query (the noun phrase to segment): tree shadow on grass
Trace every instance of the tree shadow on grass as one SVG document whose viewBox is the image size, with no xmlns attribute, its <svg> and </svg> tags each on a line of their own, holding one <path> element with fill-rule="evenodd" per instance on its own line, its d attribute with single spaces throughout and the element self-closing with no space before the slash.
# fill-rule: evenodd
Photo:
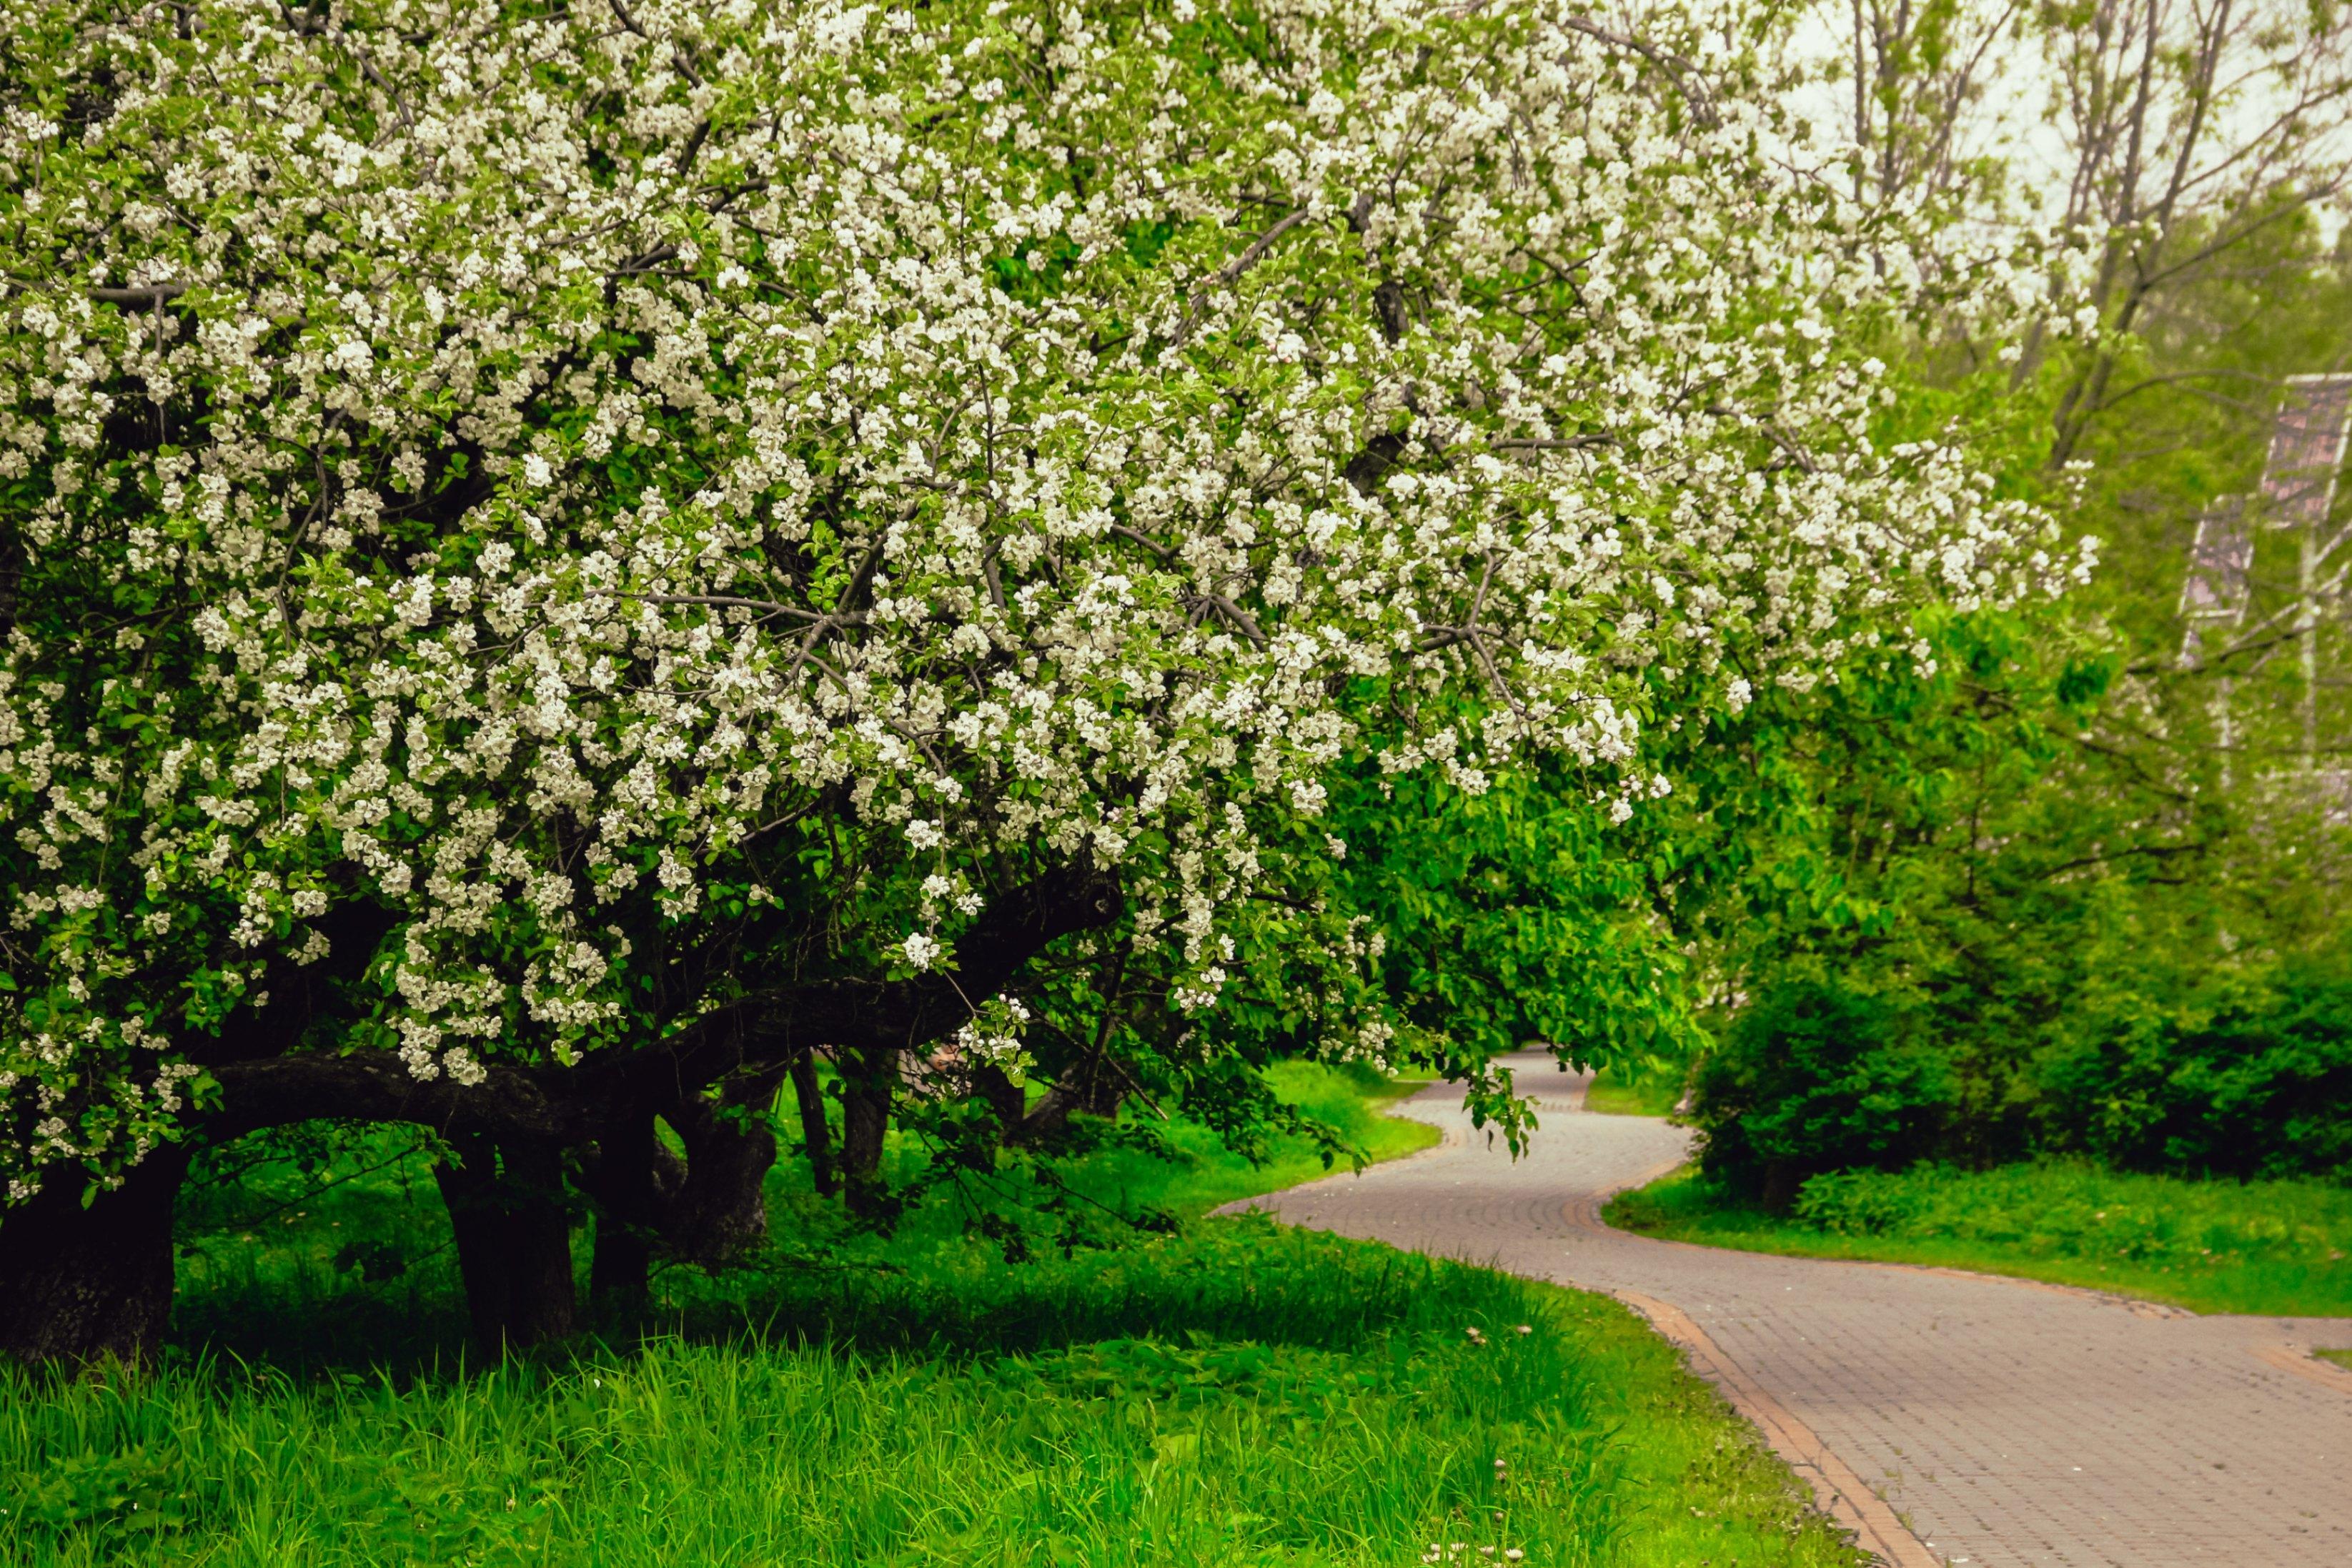
<svg viewBox="0 0 2352 1568">
<path fill-rule="evenodd" d="M 856 1230 L 780 1171 L 769 1195 L 776 1238 L 740 1267 L 716 1274 L 680 1265 L 657 1271 L 652 1305 L 633 1318 L 595 1320 L 578 1338 L 509 1358 L 556 1368 L 630 1352 L 648 1337 L 698 1343 L 831 1348 L 845 1354 L 963 1359 L 1142 1336 L 1349 1350 L 1391 1334 L 1526 1318 L 1535 1310 L 1528 1286 L 1504 1276 L 1276 1226 L 1264 1215 L 1193 1222 L 1174 1235 L 1139 1236 L 1117 1247 L 1039 1252 L 1008 1262 L 1005 1247 L 940 1211 L 915 1215 L 890 1237 Z M 315 1177 L 245 1172 L 233 1190 L 204 1194 L 184 1217 L 169 1360 L 177 1365 L 271 1373 L 306 1380 L 362 1374 L 403 1384 L 462 1375 L 490 1359 L 472 1344 L 446 1214 L 422 1151 L 346 1162 L 367 1175 L 320 1189 Z M 574 1246 L 583 1268 L 593 1231 L 583 1226 Z"/>
</svg>

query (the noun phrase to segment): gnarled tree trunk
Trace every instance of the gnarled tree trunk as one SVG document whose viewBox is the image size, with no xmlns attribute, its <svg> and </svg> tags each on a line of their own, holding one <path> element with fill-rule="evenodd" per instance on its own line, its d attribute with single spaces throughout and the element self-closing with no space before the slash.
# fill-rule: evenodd
<svg viewBox="0 0 2352 1568">
<path fill-rule="evenodd" d="M 152 1363 L 161 1349 L 173 1292 L 173 1214 L 190 1161 L 185 1148 L 173 1144 L 154 1150 L 127 1173 L 120 1188 L 98 1193 L 85 1209 L 79 1173 L 53 1170 L 40 1193 L 0 1216 L 0 1351 L 27 1363 L 86 1363 L 112 1358 L 128 1364 Z"/>
<path fill-rule="evenodd" d="M 866 1217 L 882 1217 L 888 1206 L 881 1173 L 882 1156 L 898 1072 L 898 1051 L 877 1049 L 845 1053 L 840 1059 L 844 1079 L 844 1130 L 841 1174 L 850 1211 Z"/>
<path fill-rule="evenodd" d="M 762 1184 L 778 1154 L 774 1133 L 765 1116 L 773 1104 L 788 1067 L 779 1064 L 725 1079 L 714 1095 L 688 1095 L 663 1112 L 687 1147 L 684 1180 L 669 1203 L 664 1226 L 666 1241 L 677 1257 L 709 1267 L 722 1267 L 765 1243 L 769 1228 Z"/>
<path fill-rule="evenodd" d="M 456 1160 L 436 1166 L 436 1176 L 448 1208 L 476 1341 L 488 1352 L 498 1353 L 569 1336 L 577 1327 L 577 1307 L 570 1247 L 571 1218 L 563 1195 L 561 1148 L 551 1143 L 521 1139 L 497 1141 L 480 1133 L 452 1139 Z"/>
<path fill-rule="evenodd" d="M 791 1070 L 803 1132 L 804 1152 L 811 1163 L 814 1189 L 820 1196 L 832 1196 L 838 1188 L 832 1153 L 830 1129 L 815 1063 L 815 1050 L 806 1048 L 794 1057 Z"/>
<path fill-rule="evenodd" d="M 684 1166 L 658 1138 L 653 1112 L 649 1110 L 623 1118 L 600 1138 L 588 1187 L 597 1203 L 594 1245 L 590 1266 L 590 1304 L 598 1313 L 626 1317 L 642 1311 L 649 1299 L 650 1263 L 669 1205 L 683 1181 Z"/>
</svg>

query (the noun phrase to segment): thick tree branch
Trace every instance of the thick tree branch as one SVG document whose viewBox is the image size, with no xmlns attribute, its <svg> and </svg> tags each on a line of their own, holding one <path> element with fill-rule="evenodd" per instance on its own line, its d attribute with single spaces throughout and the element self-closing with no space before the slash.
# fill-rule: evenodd
<svg viewBox="0 0 2352 1568">
<path fill-rule="evenodd" d="M 107 287 L 90 288 L 86 293 L 94 302 L 110 303 L 127 308 L 152 308 L 176 299 L 186 292 L 187 286 L 179 282 L 123 288 Z"/>
<path fill-rule="evenodd" d="M 250 1047 L 214 1068 L 223 1097 L 204 1130 L 215 1140 L 305 1120 L 415 1122 L 446 1132 L 486 1132 L 579 1142 L 593 1139 L 629 1110 L 670 1104 L 740 1068 L 789 1061 L 805 1048 L 826 1047 L 884 1051 L 922 1047 L 950 1035 L 970 1018 L 974 1003 L 1003 991 L 1031 959 L 1060 936 L 1111 924 L 1124 908 L 1115 879 L 1087 867 L 1053 870 L 1002 896 L 955 947 L 959 968 L 891 982 L 840 981 L 756 994 L 723 1004 L 656 1043 L 593 1058 L 572 1068 L 491 1065 L 478 1085 L 417 1079 L 390 1052 L 262 1056 L 258 1051 L 292 1043 L 281 1030 L 240 1044 Z"/>
</svg>

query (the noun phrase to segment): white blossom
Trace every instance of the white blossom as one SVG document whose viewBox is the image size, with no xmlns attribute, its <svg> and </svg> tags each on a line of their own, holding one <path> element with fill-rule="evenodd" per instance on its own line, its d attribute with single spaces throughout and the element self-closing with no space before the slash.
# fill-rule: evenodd
<svg viewBox="0 0 2352 1568">
<path fill-rule="evenodd" d="M 1547 750 L 1610 782 L 1617 819 L 1660 791 L 1643 764 L 1644 672 L 1689 666 L 1738 712 L 1761 679 L 1797 687 L 1930 595 L 1966 607 L 2051 590 L 2080 569 L 1952 443 L 1874 447 L 1876 383 L 1846 322 L 1908 308 L 1931 235 L 1854 239 L 1815 170 L 1784 166 L 1769 106 L 1718 94 L 1706 115 L 1553 0 L 1453 8 L 1368 0 L 1280 0 L 1262 9 L 1265 58 L 1210 73 L 1192 5 L 702 6 L 669 0 L 537 10 L 385 0 L 297 14 L 258 0 L 0 0 L 0 22 L 41 79 L 21 101 L 89 104 L 71 136 L 30 113 L 0 121 L 0 475 L 18 488 L 26 574 L 56 613 L 20 614 L 0 655 L 0 777 L 21 991 L 0 1000 L 0 1066 L 27 1138 L 0 1152 L 15 1194 L 42 1163 L 131 1147 L 26 1109 L 68 1092 L 88 1127 L 169 1131 L 131 1047 L 211 975 L 184 1041 L 254 1005 L 273 963 L 342 959 L 318 923 L 348 900 L 393 911 L 377 965 L 386 1048 L 417 1079 L 477 1084 L 498 1060 L 563 1061 L 635 1027 L 631 931 L 824 901 L 856 963 L 932 970 L 956 935 L 909 922 L 974 918 L 1021 868 L 1078 860 L 1116 869 L 1139 930 L 1181 960 L 1181 1007 L 1213 1007 L 1233 972 L 1228 910 L 1286 869 L 1343 763 L 1435 769 L 1469 792 Z M 1626 26 L 1683 28 L 1663 5 Z"/>
</svg>

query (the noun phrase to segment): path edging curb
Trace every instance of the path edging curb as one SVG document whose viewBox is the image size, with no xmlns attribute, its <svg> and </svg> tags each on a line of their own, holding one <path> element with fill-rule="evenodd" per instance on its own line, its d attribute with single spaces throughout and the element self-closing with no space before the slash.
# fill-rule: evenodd
<svg viewBox="0 0 2352 1568">
<path fill-rule="evenodd" d="M 2352 1373 L 2317 1358 L 2311 1346 L 2298 1342 L 2257 1343 L 2251 1348 L 2254 1356 L 2264 1363 L 2345 1394 L 2352 1395 Z"/>
<path fill-rule="evenodd" d="M 1721 1392 L 1737 1412 L 1759 1429 L 1776 1454 L 1811 1484 L 1820 1510 L 1855 1535 L 1860 1544 L 1890 1568 L 1946 1568 L 1945 1564 L 1903 1522 L 1894 1510 L 1804 1424 L 1769 1394 L 1720 1349 L 1687 1313 L 1669 1303 L 1631 1290 L 1618 1289 L 1611 1293 L 1641 1314 L 1655 1331 L 1684 1352 L 1696 1371 Z"/>
</svg>

